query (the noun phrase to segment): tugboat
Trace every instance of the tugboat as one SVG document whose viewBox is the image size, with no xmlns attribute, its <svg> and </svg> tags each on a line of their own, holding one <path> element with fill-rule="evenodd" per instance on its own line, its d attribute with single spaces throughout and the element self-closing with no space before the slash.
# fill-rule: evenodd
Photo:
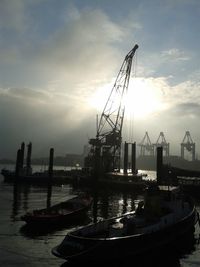
<svg viewBox="0 0 200 267">
<path fill-rule="evenodd" d="M 162 185 L 160 178 L 160 173 L 162 160 L 161 156 L 162 148 L 158 148 L 157 155 L 157 183 L 153 183 L 146 189 L 144 201 L 140 202 L 135 212 L 130 212 L 117 217 L 112 218 L 101 221 L 85 226 L 74 231 L 68 232 L 62 243 L 52 249 L 52 253 L 56 256 L 65 259 L 70 262 L 82 261 L 89 262 L 87 261 L 116 260 L 131 257 L 143 254 L 150 251 L 170 244 L 188 233 L 193 233 L 198 216 L 193 200 L 188 196 L 183 195 L 179 187 L 167 185 Z"/>
</svg>

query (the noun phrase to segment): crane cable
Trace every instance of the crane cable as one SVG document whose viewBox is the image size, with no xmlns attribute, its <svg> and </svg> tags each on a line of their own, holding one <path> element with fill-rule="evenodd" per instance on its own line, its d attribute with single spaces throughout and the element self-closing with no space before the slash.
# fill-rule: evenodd
<svg viewBox="0 0 200 267">
<path fill-rule="evenodd" d="M 130 109 L 129 111 L 129 115 L 128 122 L 129 120 L 128 133 L 128 139 L 130 143 L 133 143 L 134 139 L 133 141 L 134 125 L 134 114 L 133 109 Z M 135 60 L 133 60 L 132 73 L 131 77 L 134 78 L 136 78 L 137 74 L 137 53 L 138 53 L 136 50 L 135 56 Z M 135 89 L 134 87 L 133 90 Z"/>
</svg>

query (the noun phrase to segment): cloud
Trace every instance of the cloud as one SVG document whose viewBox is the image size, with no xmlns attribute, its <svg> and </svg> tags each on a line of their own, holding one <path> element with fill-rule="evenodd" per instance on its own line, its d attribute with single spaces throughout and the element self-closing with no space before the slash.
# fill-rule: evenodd
<svg viewBox="0 0 200 267">
<path fill-rule="evenodd" d="M 130 34 L 130 28 L 122 26 L 122 24 L 114 22 L 101 10 L 88 8 L 78 9 L 74 6 L 68 7 L 63 12 L 62 27 L 55 21 L 58 27 L 54 27 L 50 32 L 46 24 L 48 30 L 44 31 L 44 25 L 36 25 L 36 19 L 33 23 L 30 10 L 28 8 L 34 2 L 30 1 L 26 2 L 21 0 L 18 4 L 19 5 L 16 9 L 16 17 L 19 17 L 19 23 L 11 22 L 9 27 L 21 28 L 20 23 L 27 28 L 26 35 L 14 42 L 4 37 L 4 44 L 1 48 L 0 53 L 1 62 L 4 62 L 4 69 L 1 71 L 2 75 L 2 81 L 6 80 L 6 86 L 11 87 L 41 87 L 53 90 L 53 85 L 58 90 L 71 90 L 75 91 L 86 86 L 88 91 L 92 87 L 94 88 L 99 81 L 106 81 L 112 74 L 121 59 L 119 50 L 116 44 L 121 44 Z M 13 15 L 14 6 L 4 3 L 4 8 Z M 43 40 L 37 32 L 42 27 Z M 4 23 L 4 27 L 8 26 L 6 19 L 2 19 Z M 10 74 L 8 79 L 8 69 Z M 22 75 L 23 79 L 24 85 L 22 82 Z"/>
<path fill-rule="evenodd" d="M 79 110 L 77 106 L 72 105 L 68 97 L 64 96 L 48 94 L 45 92 L 32 90 L 27 88 L 15 88 L 11 89 L 1 90 L 0 105 L 1 137 L 1 156 L 14 158 L 15 156 L 16 150 L 21 142 L 23 141 L 27 142 L 32 141 L 34 145 L 34 155 L 47 155 L 50 147 L 55 145 L 55 150 L 58 155 L 67 152 L 65 151 L 81 153 L 83 145 L 87 140 L 87 132 L 92 131 L 92 127 L 87 125 L 86 118 L 89 120 L 90 116 L 87 117 L 83 109 Z"/>
<path fill-rule="evenodd" d="M 8 44 L 1 52 L 0 57 L 4 59 L 4 68 L 1 73 L 2 77 L 1 81 L 6 80 L 6 87 L 2 85 L 0 91 L 0 116 L 2 128 L 2 139 L 4 143 L 1 148 L 1 152 L 3 156 L 13 152 L 21 141 L 26 140 L 38 144 L 41 149 L 46 149 L 47 144 L 57 144 L 61 150 L 66 152 L 67 148 L 72 151 L 82 150 L 82 146 L 87 140 L 87 134 L 92 135 L 91 133 L 95 131 L 95 120 L 96 112 L 95 107 L 89 106 L 89 100 L 96 90 L 111 81 L 113 76 L 116 76 L 125 54 L 119 53 L 119 47 L 113 45 L 114 42 L 120 44 L 129 33 L 128 28 L 124 29 L 120 24 L 112 21 L 103 11 L 88 9 L 79 10 L 74 7 L 73 11 L 68 10 L 69 15 L 61 27 L 56 28 L 46 36 L 46 39 L 35 40 L 34 43 L 27 46 L 26 42 L 15 43 L 12 45 L 7 39 Z M 27 31 L 27 27 L 31 26 L 32 21 L 27 8 L 26 1 L 19 1 L 15 10 L 16 16 L 8 25 L 4 17 L 2 27 L 11 29 L 16 32 Z M 1 5 L 9 16 L 14 15 L 14 6 L 8 4 L 5 2 Z M 29 42 L 35 36 L 35 32 L 30 31 L 27 37 Z M 33 4 L 33 1 L 28 1 L 28 5 Z"/>
<path fill-rule="evenodd" d="M 186 56 L 184 52 L 179 50 L 180 49 L 175 48 L 171 48 L 173 49 L 166 50 L 161 53 L 161 56 L 168 60 L 177 61 L 186 61 L 190 59 L 190 57 Z"/>
<path fill-rule="evenodd" d="M 126 34 L 119 25 L 112 22 L 102 11 L 96 10 L 87 10 L 79 11 L 79 16 L 77 16 L 68 22 L 65 27 L 55 32 L 53 36 L 50 37 L 40 50 L 37 56 L 37 60 L 42 66 L 44 68 L 58 76 L 58 80 L 62 80 L 68 83 L 76 81 L 77 84 L 84 84 L 89 80 L 91 84 L 98 79 L 105 80 L 110 74 L 119 57 L 116 48 L 112 47 L 113 42 L 121 42 Z M 110 61 L 112 64 L 108 65 Z"/>
<path fill-rule="evenodd" d="M 12 30 L 16 31 L 21 32 L 26 29 L 26 18 L 25 5 L 24 0 L 20 0 L 16 1 L 12 0 L 10 1 L 2 0 L 0 3 L 0 29 L 5 29 Z"/>
<path fill-rule="evenodd" d="M 100 100 L 103 91 L 104 96 L 110 91 L 117 74 L 126 54 L 132 47 L 137 38 L 139 42 L 139 49 L 137 68 L 137 76 L 143 80 L 147 90 L 142 97 L 148 96 L 148 99 L 137 104 L 141 106 L 150 100 L 153 107 L 155 102 L 151 101 L 151 92 L 154 92 L 160 104 L 150 115 L 140 121 L 136 121 L 138 141 L 146 130 L 158 135 L 160 131 L 166 132 L 166 136 L 182 136 L 185 127 L 192 130 L 198 125 L 199 105 L 200 98 L 199 71 L 188 67 L 194 59 L 189 51 L 174 40 L 175 34 L 170 31 L 165 36 L 157 34 L 161 29 L 160 24 L 152 19 L 149 25 L 149 17 L 157 12 L 152 4 L 140 6 L 138 11 L 138 6 L 131 8 L 124 17 L 106 13 L 101 9 L 89 7 L 79 8 L 73 4 L 60 5 L 64 8 L 57 9 L 57 0 L 52 7 L 47 0 L 22 0 L 0 1 L 0 34 L 0 57 L 1 61 L 0 72 L 0 116 L 2 128 L 2 140 L 0 153 L 4 156 L 14 151 L 21 141 L 32 141 L 39 155 L 45 152 L 51 146 L 57 146 L 60 152 L 67 151 L 81 152 L 83 144 L 87 141 L 87 134 L 91 137 L 95 136 L 95 116 L 99 110 L 90 102 L 97 91 Z M 163 25 L 167 16 L 163 8 L 160 15 Z M 155 30 L 157 35 L 152 34 L 151 28 Z M 198 135 L 195 129 L 195 137 Z M 158 38 L 162 44 L 158 43 Z M 150 13 L 151 9 L 154 13 Z"/>
<path fill-rule="evenodd" d="M 175 107 L 174 108 L 171 113 L 179 117 L 185 118 L 188 119 L 195 119 L 199 118 L 200 114 L 200 104 L 191 102 L 186 102 L 188 103 L 181 103 L 179 104 Z"/>
</svg>

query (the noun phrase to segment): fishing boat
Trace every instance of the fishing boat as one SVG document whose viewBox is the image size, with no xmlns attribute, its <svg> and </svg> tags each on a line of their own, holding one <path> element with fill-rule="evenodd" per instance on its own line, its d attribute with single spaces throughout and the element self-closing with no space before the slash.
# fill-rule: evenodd
<svg viewBox="0 0 200 267">
<path fill-rule="evenodd" d="M 193 200 L 188 196 L 184 196 L 178 187 L 154 184 L 151 184 L 146 191 L 144 201 L 139 202 L 137 209 L 133 212 L 130 212 L 117 217 L 106 219 L 77 229 L 68 233 L 60 244 L 52 249 L 52 253 L 56 256 L 64 259 L 70 262 L 83 261 L 88 262 L 93 261 L 98 262 L 102 260 L 109 260 L 114 261 L 140 255 L 172 243 L 184 235 L 191 232 L 194 233 L 194 227 L 197 220 L 197 212 Z"/>
<path fill-rule="evenodd" d="M 57 226 L 63 224 L 69 223 L 73 223 L 76 220 L 80 220 L 87 212 L 92 203 L 92 199 L 91 197 L 87 195 L 88 196 L 83 195 L 85 196 L 76 196 L 66 201 L 59 203 L 48 208 L 40 209 L 31 211 L 26 213 L 25 215 L 21 216 L 21 220 L 25 221 L 28 225 L 35 226 L 42 226 L 40 227 L 46 226 L 50 227 L 51 226 Z"/>
</svg>

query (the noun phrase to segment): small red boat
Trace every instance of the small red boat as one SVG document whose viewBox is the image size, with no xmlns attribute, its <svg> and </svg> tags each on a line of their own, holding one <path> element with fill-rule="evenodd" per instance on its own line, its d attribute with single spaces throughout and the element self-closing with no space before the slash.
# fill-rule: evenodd
<svg viewBox="0 0 200 267">
<path fill-rule="evenodd" d="M 87 212 L 92 203 L 92 198 L 89 196 L 77 196 L 64 202 L 59 203 L 48 208 L 41 209 L 30 211 L 32 212 L 27 212 L 25 215 L 21 216 L 21 220 L 25 221 L 25 222 L 30 225 L 45 226 L 43 225 L 50 226 L 56 226 L 62 224 L 70 223 L 74 223 L 75 220 L 79 220 L 80 219 L 87 214 Z"/>
</svg>

